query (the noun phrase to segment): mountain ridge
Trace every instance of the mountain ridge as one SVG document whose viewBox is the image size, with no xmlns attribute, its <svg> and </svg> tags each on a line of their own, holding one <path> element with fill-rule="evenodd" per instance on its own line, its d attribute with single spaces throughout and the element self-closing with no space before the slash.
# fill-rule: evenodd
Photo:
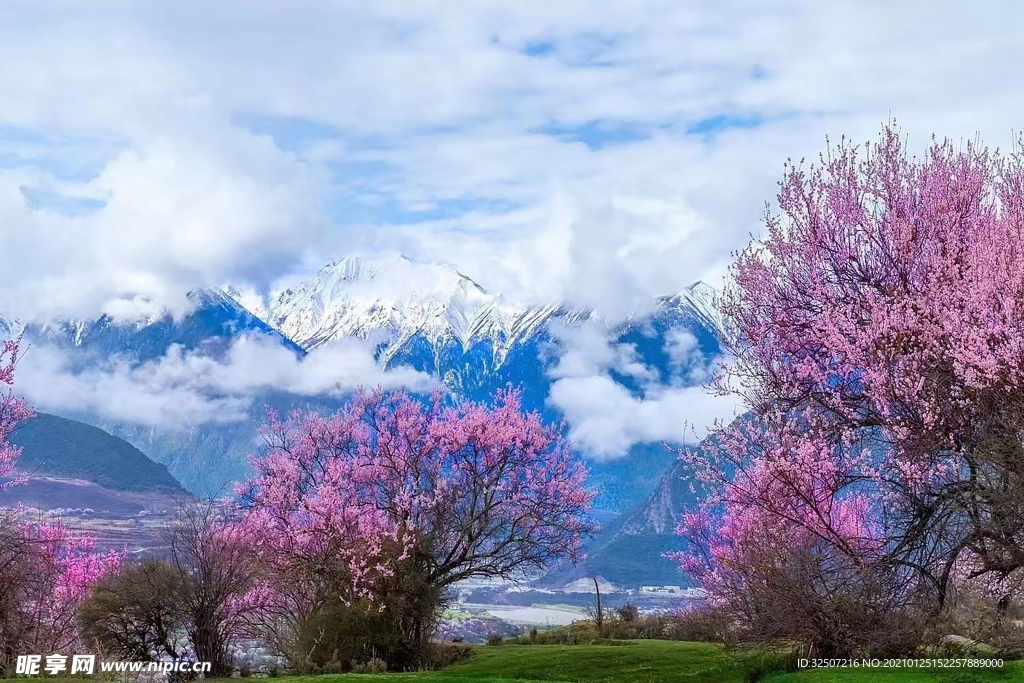
<svg viewBox="0 0 1024 683">
<path fill-rule="evenodd" d="M 268 334 L 301 357 L 337 339 L 353 336 L 371 340 L 378 363 L 387 370 L 407 366 L 436 377 L 461 400 L 488 401 L 496 390 L 510 384 L 522 389 L 524 406 L 557 423 L 565 416 L 549 401 L 554 367 L 565 347 L 555 322 L 574 328 L 589 322 L 600 325 L 611 344 L 633 347 L 637 360 L 652 369 L 659 382 L 688 384 L 692 380 L 679 374 L 666 348 L 672 331 L 685 330 L 696 339 L 696 350 L 708 359 L 717 355 L 727 330 L 718 312 L 717 290 L 699 281 L 677 293 L 653 299 L 650 306 L 618 322 L 605 320 L 598 312 L 557 303 L 540 306 L 515 306 L 485 289 L 453 267 L 441 264 L 415 264 L 408 259 L 393 259 L 386 264 L 357 257 L 333 261 L 309 278 L 275 294 L 283 302 L 278 319 L 265 303 L 271 300 L 241 286 L 198 289 L 189 294 L 196 307 L 182 317 L 157 316 L 134 325 L 105 318 L 95 322 L 36 326 L 27 330 L 67 350 L 76 360 L 73 371 L 114 355 L 139 365 L 162 357 L 174 344 L 204 355 L 219 356 L 242 334 Z M 335 410 L 345 397 L 310 397 L 267 391 L 252 395 L 252 407 L 244 421 L 205 424 L 186 429 L 153 427 L 89 413 L 66 413 L 69 417 L 95 425 L 125 440 L 164 465 L 190 490 L 201 495 L 217 495 L 248 473 L 246 455 L 256 447 L 254 422 L 261 419 L 264 404 L 284 415 L 294 409 Z M 618 518 L 649 497 L 674 458 L 657 443 L 635 445 L 613 460 L 588 460 L 600 514 Z M 612 372 L 611 377 L 639 400 L 644 398 L 644 387 Z M 294 341 L 282 330 L 302 328 Z M 388 280 L 396 272 L 411 277 Z"/>
<path fill-rule="evenodd" d="M 263 296 L 248 286 L 221 285 L 221 290 L 264 322 L 308 351 L 340 338 L 356 337 L 366 339 L 377 333 L 390 333 L 396 338 L 381 358 L 385 363 L 417 333 L 421 333 L 435 346 L 453 339 L 466 349 L 481 341 L 492 343 L 495 367 L 500 367 L 512 347 L 535 334 L 538 329 L 556 318 L 571 326 L 590 320 L 612 327 L 598 310 L 555 301 L 537 305 L 508 303 L 501 294 L 492 294 L 452 266 L 444 264 L 418 264 L 403 256 L 396 259 L 382 260 L 347 257 L 330 262 L 310 278 L 274 293 Z M 718 310 L 718 292 L 699 280 L 679 292 L 654 298 L 652 307 L 688 307 L 719 336 L 728 336 L 728 329 Z M 372 284 L 401 275 L 413 276 L 412 288 L 392 292 L 393 281 L 374 289 Z M 651 310 L 628 316 L 620 325 L 631 324 L 651 314 Z"/>
</svg>

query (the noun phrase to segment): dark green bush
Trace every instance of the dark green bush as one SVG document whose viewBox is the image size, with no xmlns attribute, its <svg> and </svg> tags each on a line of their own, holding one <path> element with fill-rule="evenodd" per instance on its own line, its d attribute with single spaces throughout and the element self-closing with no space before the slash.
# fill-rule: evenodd
<svg viewBox="0 0 1024 683">
<path fill-rule="evenodd" d="M 776 674 L 797 672 L 798 668 L 796 653 L 791 651 L 783 652 L 759 652 L 741 657 L 741 665 L 745 683 L 757 683 L 768 677 Z"/>
<path fill-rule="evenodd" d="M 326 600 L 304 618 L 289 647 L 289 658 L 295 670 L 305 673 L 334 673 L 340 666 L 342 672 L 351 671 L 356 664 L 378 659 L 386 663 L 389 671 L 406 671 L 430 667 L 430 636 L 436 627 L 437 617 L 444 603 L 443 596 L 413 571 L 399 572 L 380 587 L 372 604 L 364 601 L 347 604 L 340 599 Z M 332 670 L 324 670 L 329 664 Z"/>
</svg>

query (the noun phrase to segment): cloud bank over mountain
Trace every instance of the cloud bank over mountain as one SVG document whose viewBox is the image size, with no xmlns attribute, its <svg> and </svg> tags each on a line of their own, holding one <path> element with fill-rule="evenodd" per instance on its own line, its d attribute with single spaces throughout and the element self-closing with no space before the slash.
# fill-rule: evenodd
<svg viewBox="0 0 1024 683">
<path fill-rule="evenodd" d="M 165 431 L 191 431 L 235 424 L 250 431 L 264 404 L 286 411 L 305 402 L 327 409 L 359 388 L 404 389 L 421 395 L 439 388 L 457 400 L 487 401 L 508 383 L 524 391 L 526 404 L 554 420 L 565 418 L 579 450 L 595 460 L 623 459 L 634 445 L 661 441 L 686 442 L 699 439 L 716 418 L 731 418 L 733 403 L 707 394 L 702 386 L 720 360 L 720 342 L 729 333 L 717 309 L 717 291 L 698 282 L 673 296 L 653 299 L 622 322 L 599 311 L 570 307 L 553 300 L 543 305 L 519 305 L 485 289 L 449 265 L 416 263 L 402 256 L 386 260 L 344 258 L 331 262 L 310 278 L 280 291 L 261 293 L 230 285 L 188 293 L 186 312 L 127 306 L 120 317 L 108 314 L 96 320 L 55 319 L 36 324 L 0 317 L 7 336 L 24 335 L 27 348 L 19 364 L 18 389 L 33 405 L 93 421 L 116 430 L 114 423 Z"/>
<path fill-rule="evenodd" d="M 718 285 L 731 251 L 746 242 L 787 158 L 818 152 L 826 134 L 864 140 L 895 115 L 919 150 L 931 132 L 971 138 L 979 130 L 990 144 L 1009 144 L 1024 92 L 1013 72 L 1024 51 L 1017 31 L 1024 9 L 1009 2 L 905 4 L 731 0 L 726 2 L 480 2 L 266 3 L 145 0 L 124 5 L 16 0 L 5 5 L 0 42 L 0 114 L 0 311 L 24 318 L 59 316 L 87 318 L 146 300 L 174 308 L 187 306 L 182 294 L 197 286 L 246 281 L 259 287 L 318 268 L 336 254 L 398 249 L 420 260 L 450 262 L 488 289 L 523 301 L 557 300 L 625 316 L 643 302 L 699 279 Z"/>
<path fill-rule="evenodd" d="M 208 423 L 249 421 L 254 401 L 260 394 L 274 389 L 300 396 L 343 396 L 361 387 L 393 389 L 397 387 L 424 393 L 438 386 L 436 378 L 404 366 L 386 371 L 375 361 L 373 340 L 344 339 L 300 357 L 277 341 L 259 336 L 243 336 L 234 341 L 223 358 L 214 358 L 173 344 L 164 356 L 140 364 L 115 356 L 79 372 L 72 369 L 68 351 L 46 346 L 32 346 L 19 364 L 19 389 L 31 403 L 55 410 L 92 413 L 106 418 L 159 428 L 196 428 Z"/>
<path fill-rule="evenodd" d="M 594 325 L 586 325 L 577 329 L 558 328 L 555 335 L 564 347 L 557 364 L 548 371 L 553 381 L 548 402 L 562 413 L 570 426 L 570 437 L 582 450 L 597 459 L 622 457 L 633 444 L 655 442 L 696 443 L 702 440 L 718 420 L 731 420 L 742 408 L 733 397 L 716 396 L 703 386 L 721 357 L 708 358 L 704 356 L 693 333 L 683 328 L 670 328 L 663 351 L 671 358 L 668 377 L 641 358 L 634 344 L 616 342 L 610 331 Z M 628 378 L 637 389 L 631 391 L 628 384 L 616 378 Z"/>
</svg>

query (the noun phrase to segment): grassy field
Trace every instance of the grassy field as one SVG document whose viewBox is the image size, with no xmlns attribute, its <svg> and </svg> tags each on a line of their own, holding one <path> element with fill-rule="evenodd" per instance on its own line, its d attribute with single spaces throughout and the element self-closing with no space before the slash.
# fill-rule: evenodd
<svg viewBox="0 0 1024 683">
<path fill-rule="evenodd" d="M 705 681 L 709 683 L 742 683 L 748 679 L 744 665 L 727 655 L 717 646 L 701 643 L 644 640 L 626 641 L 620 645 L 510 645 L 494 647 L 480 646 L 471 660 L 440 672 L 378 675 L 356 674 L 287 679 L 289 683 L 400 683 L 404 681 L 430 683 L 566 682 L 570 683 L 682 683 L 690 681 Z M 879 683 L 893 681 L 912 683 L 982 683 L 1002 681 L 1024 681 L 1024 663 L 1010 663 L 1000 670 L 983 671 L 962 669 L 933 670 L 907 669 L 894 670 L 856 669 L 807 671 L 791 674 L 777 674 L 760 679 L 766 683 Z"/>
<path fill-rule="evenodd" d="M 282 683 L 529 683 L 554 682 L 577 683 L 683 683 L 693 681 L 713 683 L 743 683 L 749 680 L 745 666 L 726 654 L 717 646 L 701 643 L 644 640 L 612 645 L 532 645 L 480 646 L 471 660 L 438 672 L 399 674 L 353 674 L 306 677 L 280 677 Z M 931 670 L 909 669 L 888 670 L 870 669 L 836 669 L 772 675 L 759 679 L 765 683 L 881 683 L 890 681 L 912 683 L 978 683 L 1024 681 L 1024 662 L 1007 664 L 1003 669 L 983 671 L 963 669 Z M 26 679 L 12 679 L 24 683 Z"/>
</svg>

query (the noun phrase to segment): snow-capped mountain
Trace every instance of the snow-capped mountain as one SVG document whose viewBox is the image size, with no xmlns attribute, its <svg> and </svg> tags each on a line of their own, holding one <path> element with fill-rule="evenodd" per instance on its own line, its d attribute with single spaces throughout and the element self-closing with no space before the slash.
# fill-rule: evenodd
<svg viewBox="0 0 1024 683">
<path fill-rule="evenodd" d="M 324 267 L 311 280 L 264 298 L 251 289 L 225 286 L 224 291 L 291 340 L 308 350 L 338 339 L 352 337 L 365 339 L 379 335 L 388 341 L 379 359 L 387 365 L 416 335 L 436 348 L 455 342 L 467 350 L 482 341 L 491 345 L 494 367 L 502 365 L 513 347 L 536 334 L 543 325 L 556 317 L 574 324 L 588 317 L 591 312 L 554 303 L 541 306 L 519 306 L 508 303 L 499 295 L 489 293 L 471 279 L 450 266 L 439 264 L 417 264 L 404 257 L 388 260 L 370 260 L 354 257 L 338 260 Z"/>
<path fill-rule="evenodd" d="M 495 391 L 510 384 L 522 390 L 524 406 L 556 422 L 564 416 L 549 401 L 553 370 L 563 350 L 559 329 L 593 321 L 604 326 L 611 343 L 635 347 L 637 359 L 665 382 L 684 381 L 666 349 L 673 334 L 683 329 L 693 336 L 701 354 L 708 358 L 717 355 L 726 328 L 717 312 L 716 290 L 700 283 L 654 301 L 644 310 L 620 323 L 605 325 L 599 312 L 568 306 L 556 301 L 534 306 L 515 304 L 498 294 L 489 292 L 451 266 L 414 263 L 403 257 L 386 261 L 348 258 L 327 265 L 306 281 L 267 296 L 239 287 L 200 289 L 189 294 L 194 309 L 180 317 L 165 313 L 123 322 L 106 316 L 90 321 L 55 321 L 25 326 L 16 321 L 0 319 L 0 335 L 11 338 L 24 330 L 27 342 L 57 346 L 67 352 L 69 370 L 82 372 L 110 366 L 109 360 L 144 363 L 164 357 L 173 345 L 188 352 L 218 358 L 242 335 L 259 334 L 274 339 L 301 357 L 342 338 L 372 339 L 377 362 L 388 370 L 406 366 L 439 379 L 459 399 L 489 401 Z M 65 415 L 100 427 L 126 440 L 169 469 L 187 487 L 200 494 L 217 493 L 247 473 L 246 455 L 253 447 L 254 421 L 263 420 L 265 405 L 285 414 L 295 408 L 336 409 L 343 396 L 299 396 L 269 389 L 252 398 L 251 419 L 237 422 L 210 420 L 189 429 L 154 427 L 82 412 Z M 674 457 L 657 444 L 641 444 L 630 449 L 628 457 L 591 464 L 592 482 L 600 490 L 600 508 L 620 512 L 648 496 Z M 617 375 L 613 378 L 640 400 L 645 390 L 630 377 Z"/>
<path fill-rule="evenodd" d="M 601 312 L 556 302 L 532 306 L 509 303 L 499 294 L 492 294 L 451 266 L 440 264 L 417 264 L 405 257 L 388 260 L 371 260 L 349 256 L 327 265 L 309 280 L 265 297 L 251 288 L 225 285 L 222 291 L 307 351 L 341 338 L 382 338 L 381 362 L 388 364 L 416 336 L 437 349 L 456 342 L 464 351 L 482 343 L 491 347 L 493 368 L 501 368 L 512 349 L 530 339 L 556 319 L 572 327 L 588 319 L 602 320 Z M 718 309 L 718 291 L 699 281 L 679 293 L 657 299 L 655 310 L 683 310 L 717 335 L 726 335 L 726 328 Z M 627 324 L 644 321 L 653 312 L 643 311 L 627 320 Z"/>
<path fill-rule="evenodd" d="M 0 316 L 0 338 L 5 339 L 15 339 L 21 336 L 24 330 L 24 324 L 19 320 Z"/>
<path fill-rule="evenodd" d="M 229 347 L 233 340 L 244 334 L 259 334 L 268 336 L 300 353 L 301 349 L 221 290 L 213 288 L 200 288 L 187 293 L 192 307 L 186 314 L 176 317 L 166 310 L 133 320 L 117 320 L 105 314 L 94 320 L 57 320 L 25 324 L 20 321 L 0 319 L 0 333 L 10 330 L 12 336 L 24 335 L 29 342 L 46 344 L 69 350 L 73 349 L 80 366 L 88 360 L 122 356 L 142 362 L 163 356 L 173 343 L 189 351 L 198 351 L 211 356 L 217 356 Z"/>
<path fill-rule="evenodd" d="M 723 340 L 731 338 L 734 334 L 732 327 L 725 319 L 720 310 L 721 298 L 719 290 L 699 280 L 687 287 L 682 291 L 674 295 L 659 297 L 657 307 L 673 309 L 687 312 L 706 329 L 713 332 L 718 339 Z"/>
</svg>

